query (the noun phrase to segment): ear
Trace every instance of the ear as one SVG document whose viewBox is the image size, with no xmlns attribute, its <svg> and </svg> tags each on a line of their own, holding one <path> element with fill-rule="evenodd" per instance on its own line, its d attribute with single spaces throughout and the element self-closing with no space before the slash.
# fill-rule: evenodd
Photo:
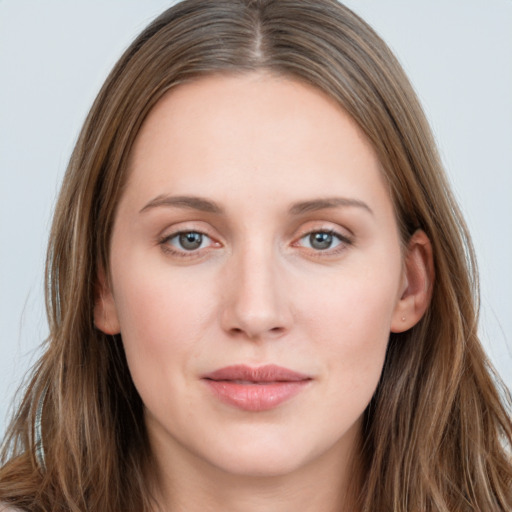
<svg viewBox="0 0 512 512">
<path fill-rule="evenodd" d="M 113 335 L 120 333 L 120 327 L 115 303 L 110 284 L 106 278 L 105 273 L 102 267 L 99 267 L 96 288 L 94 310 L 94 326 L 106 334 Z"/>
<path fill-rule="evenodd" d="M 401 295 L 396 305 L 391 324 L 391 332 L 399 333 L 410 329 L 420 321 L 428 307 L 431 299 L 434 280 L 434 269 L 432 249 L 431 243 L 424 231 L 418 229 L 412 236 L 408 244 L 404 261 L 403 280 Z"/>
</svg>

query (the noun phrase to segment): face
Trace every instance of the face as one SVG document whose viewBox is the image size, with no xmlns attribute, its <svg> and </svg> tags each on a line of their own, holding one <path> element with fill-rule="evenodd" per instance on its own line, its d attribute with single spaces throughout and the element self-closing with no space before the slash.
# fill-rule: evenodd
<svg viewBox="0 0 512 512">
<path fill-rule="evenodd" d="M 127 186 L 118 206 L 111 244 L 110 285 L 104 284 L 96 312 L 96 325 L 107 333 L 121 332 L 131 375 L 145 405 L 145 420 L 152 445 L 158 457 L 191 465 L 205 465 L 225 472 L 249 475 L 274 475 L 288 473 L 329 458 L 340 460 L 353 450 L 360 430 L 361 416 L 377 387 L 389 335 L 403 320 L 403 304 L 408 285 L 394 211 L 373 150 L 354 122 L 325 93 L 293 80 L 258 73 L 238 76 L 212 76 L 175 88 L 154 107 L 138 135 L 131 156 Z"/>
</svg>

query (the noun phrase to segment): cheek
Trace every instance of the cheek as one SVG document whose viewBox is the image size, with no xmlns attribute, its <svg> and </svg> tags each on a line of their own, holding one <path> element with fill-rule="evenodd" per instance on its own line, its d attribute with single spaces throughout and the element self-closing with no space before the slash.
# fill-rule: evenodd
<svg viewBox="0 0 512 512">
<path fill-rule="evenodd" d="M 351 278 L 346 275 L 331 283 L 327 292 L 315 295 L 309 295 L 308 301 L 301 306 L 304 311 L 309 311 L 305 321 L 308 325 L 308 337 L 321 347 L 328 365 L 328 375 L 332 382 L 333 400 L 336 400 L 336 388 L 351 392 L 343 399 L 353 401 L 354 407 L 364 407 L 373 394 L 381 373 L 389 337 L 392 315 L 396 306 L 399 272 L 388 271 L 387 275 L 372 270 L 371 272 L 354 274 L 365 278 Z"/>
<path fill-rule="evenodd" d="M 121 251 L 122 247 L 116 252 L 127 256 L 112 262 L 116 272 L 113 277 L 115 301 L 123 336 L 156 344 L 171 344 L 174 339 L 184 340 L 194 334 L 194 330 L 202 325 L 201 318 L 204 314 L 206 298 L 204 292 L 204 286 L 198 286 L 199 281 L 205 283 L 199 276 L 192 273 L 187 274 L 179 269 L 173 269 L 161 254 L 146 249 L 127 251 Z"/>
<path fill-rule="evenodd" d="M 201 343 L 211 315 L 211 308 L 204 291 L 193 285 L 190 279 L 183 279 L 171 273 L 160 265 L 140 265 L 135 261 L 124 260 L 117 268 L 118 281 L 114 279 L 115 301 L 121 329 L 121 335 L 132 377 L 142 396 L 146 390 L 161 389 L 163 383 L 179 379 L 187 367 L 201 351 Z"/>
<path fill-rule="evenodd" d="M 324 287 L 318 285 L 317 292 L 299 293 L 295 295 L 304 299 L 301 309 L 309 312 L 307 317 L 318 333 L 329 332 L 327 338 L 332 340 L 335 345 L 341 342 L 356 346 L 370 344 L 389 334 L 392 316 L 396 306 L 398 297 L 398 272 L 396 278 L 387 276 L 376 271 L 370 272 L 357 272 L 355 277 L 348 275 L 341 275 L 324 283 Z"/>
</svg>

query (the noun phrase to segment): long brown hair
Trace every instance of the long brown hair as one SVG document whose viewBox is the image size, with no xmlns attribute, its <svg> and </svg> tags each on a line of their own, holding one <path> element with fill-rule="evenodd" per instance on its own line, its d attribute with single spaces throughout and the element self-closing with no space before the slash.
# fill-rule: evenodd
<svg viewBox="0 0 512 512">
<path fill-rule="evenodd" d="M 508 511 L 512 509 L 512 485 L 510 396 L 490 367 L 477 336 L 478 297 L 476 265 L 467 230 L 447 183 L 428 124 L 407 77 L 386 45 L 364 21 L 334 0 L 184 0 L 161 15 L 128 48 L 111 73 L 91 109 L 70 160 L 55 213 L 47 257 L 46 296 L 50 335 L 5 441 L 0 476 L 0 500 L 31 511 L 149 511 L 153 505 L 145 476 L 151 463 L 143 419 L 143 405 L 130 377 L 120 337 L 109 338 L 94 327 L 93 317 L 98 267 L 108 270 L 110 237 L 117 204 L 123 191 L 130 148 L 146 115 L 161 97 L 175 85 L 212 73 L 239 73 L 260 70 L 305 81 L 332 96 L 360 126 L 378 155 L 391 195 L 404 245 L 415 230 L 423 228 L 432 243 L 436 276 L 430 308 L 418 325 L 403 334 L 391 334 L 381 381 L 365 414 L 362 459 L 364 466 L 363 488 L 359 489 L 359 509 L 364 512 L 387 511 Z M 38 457 L 36 418 L 40 413 L 44 458 Z"/>
</svg>

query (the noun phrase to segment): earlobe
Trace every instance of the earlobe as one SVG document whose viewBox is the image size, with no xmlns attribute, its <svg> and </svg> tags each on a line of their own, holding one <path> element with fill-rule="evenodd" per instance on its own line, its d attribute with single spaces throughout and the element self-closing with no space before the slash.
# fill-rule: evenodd
<svg viewBox="0 0 512 512">
<path fill-rule="evenodd" d="M 107 334 L 112 335 L 119 334 L 120 330 L 116 307 L 110 284 L 107 281 L 103 268 L 99 268 L 96 286 L 94 310 L 94 323 L 96 328 Z"/>
<path fill-rule="evenodd" d="M 423 316 L 430 303 L 434 280 L 434 268 L 431 242 L 423 230 L 417 230 L 410 239 L 404 261 L 404 284 L 392 318 L 391 331 L 397 333 L 406 331 L 418 323 Z"/>
</svg>

